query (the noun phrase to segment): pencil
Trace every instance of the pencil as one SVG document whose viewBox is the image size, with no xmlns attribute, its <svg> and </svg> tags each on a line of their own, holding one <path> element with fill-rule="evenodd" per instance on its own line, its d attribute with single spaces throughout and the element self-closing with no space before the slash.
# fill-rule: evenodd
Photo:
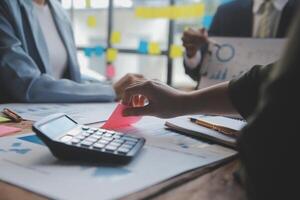
<svg viewBox="0 0 300 200">
<path fill-rule="evenodd" d="M 22 117 L 18 115 L 18 114 L 11 110 L 7 108 L 4 108 L 2 112 L 2 113 L 13 121 L 16 122 L 21 122 L 23 120 Z"/>
<path fill-rule="evenodd" d="M 237 137 L 239 132 L 239 131 L 226 127 L 210 123 L 203 120 L 198 119 L 194 118 L 190 118 L 190 121 L 201 126 L 217 131 L 225 135 L 232 137 Z"/>
</svg>

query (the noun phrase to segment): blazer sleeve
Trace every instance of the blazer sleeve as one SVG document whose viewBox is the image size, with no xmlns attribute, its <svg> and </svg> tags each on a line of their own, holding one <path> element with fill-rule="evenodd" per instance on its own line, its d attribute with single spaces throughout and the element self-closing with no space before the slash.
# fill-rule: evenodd
<svg viewBox="0 0 300 200">
<path fill-rule="evenodd" d="M 13 18 L 8 11 L 4 3 L 0 3 L 0 83 L 5 93 L 11 101 L 18 102 L 88 102 L 98 102 L 113 101 L 115 98 L 115 92 L 110 84 L 94 83 L 84 84 L 65 79 L 57 80 L 50 76 L 41 72 L 37 65 L 24 49 L 22 44 L 18 37 L 14 28 L 11 22 Z"/>
<path fill-rule="evenodd" d="M 222 12 L 222 7 L 219 7 L 213 19 L 212 24 L 208 32 L 209 34 L 209 36 L 216 36 L 221 35 L 220 32 L 220 23 Z M 201 68 L 203 64 L 203 56 L 201 58 L 201 60 L 198 65 L 194 68 L 192 69 L 188 67 L 185 61 L 184 60 L 184 65 L 185 73 L 190 76 L 193 80 L 198 81 L 200 81 L 201 76 L 200 71 Z M 205 55 L 207 53 L 208 49 L 208 45 L 204 45 L 204 46 L 199 49 L 199 50 L 202 56 L 203 55 Z"/>
</svg>

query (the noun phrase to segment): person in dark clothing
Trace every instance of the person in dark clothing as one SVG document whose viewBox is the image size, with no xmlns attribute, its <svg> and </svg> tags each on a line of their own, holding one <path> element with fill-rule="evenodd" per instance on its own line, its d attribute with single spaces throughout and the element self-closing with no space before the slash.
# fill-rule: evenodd
<svg viewBox="0 0 300 200">
<path fill-rule="evenodd" d="M 221 5 L 217 10 L 210 28 L 207 33 L 205 29 L 196 30 L 190 29 L 184 32 L 182 39 L 186 52 L 184 60 L 185 73 L 189 75 L 194 81 L 200 81 L 201 77 L 201 69 L 204 59 L 202 59 L 206 54 L 209 47 L 208 39 L 210 36 L 231 37 L 243 37 L 266 38 L 285 38 L 293 18 L 299 5 L 299 1 L 293 0 L 246 0 L 234 0 L 234 1 Z M 269 4 L 269 10 L 267 4 Z"/>
<path fill-rule="evenodd" d="M 290 39 L 282 59 L 277 63 L 266 66 L 255 66 L 240 78 L 223 83 L 204 89 L 192 92 L 185 92 L 174 89 L 159 82 L 153 81 L 141 81 L 130 86 L 126 89 L 123 101 L 124 104 L 129 105 L 132 100 L 139 99 L 142 95 L 142 100 L 147 99 L 149 103 L 143 107 L 131 107 L 125 110 L 123 114 L 126 116 L 137 115 L 150 115 L 165 118 L 189 114 L 219 114 L 224 115 L 235 114 L 239 114 L 245 118 L 248 123 L 242 130 L 238 139 L 238 149 L 242 163 L 243 173 L 242 179 L 246 188 L 247 194 L 249 199 L 257 199 L 261 200 L 270 199 L 300 199 L 300 195 L 298 188 L 300 178 L 299 151 L 300 153 L 299 136 L 299 119 L 298 115 L 300 112 L 300 81 L 299 77 L 300 71 L 300 59 L 299 55 L 300 49 L 300 12 L 291 31 Z"/>
</svg>

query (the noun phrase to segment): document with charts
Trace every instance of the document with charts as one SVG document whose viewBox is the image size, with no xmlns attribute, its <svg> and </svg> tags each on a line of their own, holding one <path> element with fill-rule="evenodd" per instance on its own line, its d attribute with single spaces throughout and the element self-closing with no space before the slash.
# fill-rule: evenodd
<svg viewBox="0 0 300 200">
<path fill-rule="evenodd" d="M 111 113 L 117 105 L 117 103 L 66 103 L 38 104 L 15 103 L 13 104 L 4 104 L 0 105 L 0 110 L 3 110 L 3 108 L 7 108 L 11 109 L 20 115 L 24 119 L 33 121 L 37 121 L 42 118 L 52 114 L 59 113 L 64 113 L 68 115 L 81 124 L 89 124 L 98 122 L 102 122 L 107 120 Z"/>
<path fill-rule="evenodd" d="M 236 151 L 217 145 L 213 145 L 186 137 L 164 129 L 164 120 L 150 117 L 146 117 L 133 127 L 132 126 L 121 130 L 125 132 L 146 137 L 146 145 L 138 156 L 131 162 L 127 165 L 121 166 L 92 165 L 86 164 L 62 162 L 53 157 L 47 147 L 33 134 L 5 137 L 0 139 L 0 180 L 26 189 L 53 199 L 68 199 L 72 200 L 91 199 L 116 199 L 141 190 L 190 170 L 229 159 L 236 155 Z"/>
<path fill-rule="evenodd" d="M 211 45 L 211 55 L 205 57 L 205 60 L 201 70 L 202 78 L 200 84 L 200 88 L 206 87 L 235 78 L 240 76 L 249 70 L 252 66 L 257 65 L 266 65 L 277 61 L 281 56 L 284 50 L 287 39 L 268 39 L 246 38 L 218 37 L 210 38 L 220 45 Z"/>
</svg>

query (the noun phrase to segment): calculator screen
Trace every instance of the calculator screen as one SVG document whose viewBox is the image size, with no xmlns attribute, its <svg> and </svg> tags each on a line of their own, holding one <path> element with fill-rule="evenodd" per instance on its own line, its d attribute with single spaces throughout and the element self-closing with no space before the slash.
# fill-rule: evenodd
<svg viewBox="0 0 300 200">
<path fill-rule="evenodd" d="M 67 117 L 66 116 L 62 116 L 62 117 L 56 119 L 52 121 L 48 122 L 44 124 L 39 127 L 42 132 L 52 138 L 55 138 L 68 131 L 76 127 L 78 125 L 75 123 Z"/>
</svg>

